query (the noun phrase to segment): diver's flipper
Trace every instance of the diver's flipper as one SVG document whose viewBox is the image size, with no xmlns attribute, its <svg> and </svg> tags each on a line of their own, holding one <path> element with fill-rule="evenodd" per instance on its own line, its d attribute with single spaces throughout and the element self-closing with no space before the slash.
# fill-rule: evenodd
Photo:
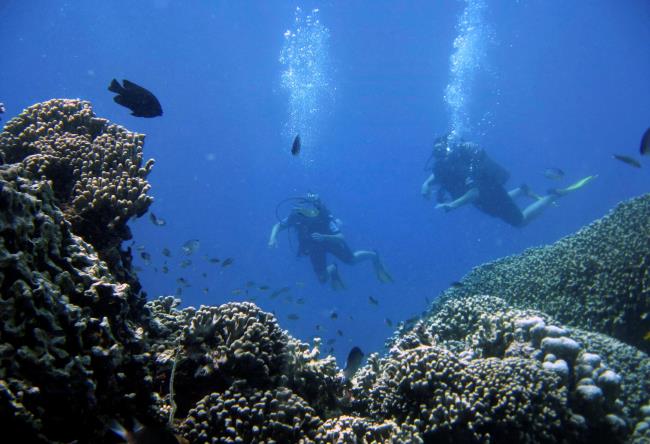
<svg viewBox="0 0 650 444">
<path fill-rule="evenodd" d="M 382 283 L 392 283 L 393 279 L 392 277 L 385 268 L 379 257 L 379 255 L 375 250 L 376 258 L 374 264 L 375 272 L 376 270 L 377 279 Z"/>
<path fill-rule="evenodd" d="M 332 289 L 336 291 L 343 290 L 346 288 L 338 272 L 338 268 L 335 264 L 331 264 L 327 268 Z"/>
<path fill-rule="evenodd" d="M 593 180 L 599 176 L 596 175 L 591 175 L 584 178 L 565 188 L 555 189 L 554 188 L 553 193 L 559 196 L 563 196 L 569 193 L 577 190 L 583 187 Z"/>
</svg>

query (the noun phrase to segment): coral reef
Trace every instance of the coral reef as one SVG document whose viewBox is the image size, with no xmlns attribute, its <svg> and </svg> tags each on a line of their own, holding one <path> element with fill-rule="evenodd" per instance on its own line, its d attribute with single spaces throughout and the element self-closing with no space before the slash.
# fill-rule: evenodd
<svg viewBox="0 0 650 444">
<path fill-rule="evenodd" d="M 461 285 L 446 291 L 442 300 L 464 295 L 487 294 L 498 296 L 519 307 L 533 308 L 546 313 L 565 324 L 609 335 L 650 353 L 650 341 L 643 341 L 644 334 L 650 330 L 650 211 L 650 194 L 642 196 L 620 204 L 606 216 L 577 232 L 549 246 L 530 249 L 521 254 L 478 266 L 462 279 Z"/>
<path fill-rule="evenodd" d="M 648 195 L 619 206 L 612 214 L 557 244 L 477 268 L 457 287 L 446 292 L 423 318 L 406 326 L 390 339 L 388 354 L 370 354 L 365 365 L 349 381 L 330 356 L 321 357 L 319 339 L 307 345 L 281 329 L 275 317 L 250 303 L 180 308 L 180 301 L 169 295 L 147 302 L 130 270 L 130 251 L 120 252 L 120 242 L 128 236 L 128 218 L 142 214 L 148 206 L 146 175 L 151 165 L 142 167 L 142 137 L 94 117 L 88 102 L 55 100 L 29 108 L 0 134 L 0 156 L 9 164 L 0 166 L 0 345 L 0 419 L 6 434 L 34 443 L 116 442 L 107 426 L 113 419 L 129 425 L 136 419 L 148 425 L 169 423 L 190 442 L 412 443 L 504 443 L 641 443 L 650 440 L 650 360 L 637 341 L 648 329 L 648 227 Z M 107 238 L 89 225 L 116 232 Z"/>
<path fill-rule="evenodd" d="M 146 194 L 150 187 L 146 179 L 153 165 L 153 159 L 143 164 L 143 152 L 144 135 L 130 132 L 120 126 L 111 124 L 105 119 L 95 117 L 89 102 L 79 100 L 53 99 L 30 107 L 8 122 L 0 136 L 0 158 L 4 158 L 5 163 L 20 163 L 24 169 L 24 175 L 35 180 L 49 180 L 54 191 L 56 205 L 61 209 L 72 226 L 73 232 L 92 245 L 113 271 L 123 258 L 119 250 L 120 242 L 131 237 L 127 223 L 130 218 L 143 216 L 153 199 Z"/>
<path fill-rule="evenodd" d="M 102 418 L 119 417 L 130 412 L 154 410 L 146 350 L 140 338 L 147 323 L 143 299 L 127 285 L 116 282 L 105 264 L 99 260 L 94 248 L 71 232 L 70 225 L 54 204 L 55 200 L 49 182 L 32 180 L 21 176 L 22 168 L 15 166 L 0 169 L 0 271 L 0 420 L 9 436 L 21 436 L 25 442 L 52 442 L 82 439 L 88 442 L 97 441 L 103 428 Z M 71 428 L 70 424 L 86 423 L 84 428 Z"/>
</svg>

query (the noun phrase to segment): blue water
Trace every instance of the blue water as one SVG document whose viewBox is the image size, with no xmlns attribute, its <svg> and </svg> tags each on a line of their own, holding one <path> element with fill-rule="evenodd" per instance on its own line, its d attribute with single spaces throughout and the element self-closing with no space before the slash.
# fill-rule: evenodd
<svg viewBox="0 0 650 444">
<path fill-rule="evenodd" d="M 256 304 L 277 314 L 282 326 L 304 341 L 315 335 L 336 339 L 335 354 L 340 362 L 354 344 L 367 352 L 380 351 L 390 330 L 384 318 L 398 322 L 422 311 L 427 302 L 478 264 L 556 240 L 600 217 L 620 201 L 648 191 L 650 162 L 639 171 L 611 158 L 613 152 L 637 156 L 639 138 L 650 122 L 650 4 L 646 0 L 573 2 L 524 0 L 518 2 L 458 1 L 434 2 L 349 2 L 103 1 L 3 0 L 0 4 L 2 67 L 0 71 L 0 100 L 6 104 L 5 120 L 35 102 L 57 97 L 81 98 L 92 101 L 96 114 L 146 135 L 145 156 L 157 159 L 150 180 L 155 201 L 150 209 L 168 225 L 155 227 L 146 216 L 131 223 L 135 244 L 153 255 L 149 266 L 137 257 L 141 281 L 150 298 L 176 293 L 180 276 L 190 281 L 181 296 L 183 306 L 222 303 L 257 296 Z M 512 228 L 469 207 L 444 215 L 419 195 L 433 139 L 450 130 L 483 145 L 491 156 L 510 170 L 512 187 L 525 182 L 540 193 L 557 184 L 541 175 L 546 167 L 561 167 L 567 174 L 564 184 L 590 174 L 600 175 L 588 188 L 567 197 L 524 229 Z M 344 223 L 343 230 L 352 248 L 377 248 L 396 281 L 390 285 L 377 284 L 369 264 L 339 267 L 348 289 L 339 293 L 317 283 L 307 258 L 295 258 L 295 242 L 280 234 L 278 250 L 266 248 L 278 201 L 316 191 Z M 136 118 L 114 103 L 106 88 L 113 77 L 129 79 L 152 90 L 162 102 L 165 116 L 153 119 Z M 293 303 L 281 296 L 271 301 L 266 291 L 232 294 L 250 280 L 276 288 L 290 286 Z M 181 244 L 194 237 L 202 242 L 189 267 L 181 269 Z M 289 152 L 294 131 L 303 134 L 303 157 L 293 158 Z M 208 263 L 203 256 L 235 259 L 228 269 Z M 161 255 L 164 246 L 172 250 L 172 259 Z M 170 272 L 164 275 L 160 269 L 167 258 Z M 368 304 L 369 295 L 380 301 L 378 306 Z M 300 320 L 286 319 L 293 312 Z"/>
</svg>

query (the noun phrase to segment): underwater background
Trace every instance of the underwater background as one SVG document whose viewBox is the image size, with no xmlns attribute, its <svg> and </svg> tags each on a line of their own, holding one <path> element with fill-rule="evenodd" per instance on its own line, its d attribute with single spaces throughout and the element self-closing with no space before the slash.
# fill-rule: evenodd
<svg viewBox="0 0 650 444">
<path fill-rule="evenodd" d="M 263 310 L 276 313 L 282 327 L 299 339 L 336 339 L 332 349 L 341 366 L 353 345 L 366 352 L 379 351 L 398 323 L 425 310 L 427 303 L 477 265 L 539 245 L 551 243 L 598 218 L 621 201 L 648 191 L 648 162 L 640 170 L 613 159 L 612 154 L 637 155 L 640 136 L 650 123 L 650 4 L 646 0 L 573 2 L 547 1 L 342 2 L 90 1 L 3 0 L 0 4 L 2 67 L 0 74 L 0 100 L 6 104 L 5 120 L 34 103 L 55 97 L 89 99 L 96 114 L 147 136 L 143 154 L 157 161 L 148 178 L 155 201 L 149 210 L 167 223 L 156 227 L 148 216 L 132 221 L 135 263 L 143 288 L 150 298 L 178 293 L 184 307 L 254 299 Z M 511 173 L 510 187 L 525 183 L 539 192 L 597 173 L 597 181 L 562 200 L 525 228 L 513 228 L 470 207 L 444 214 L 419 195 L 434 138 L 452 130 L 483 147 Z M 296 241 L 281 233 L 277 250 L 266 247 L 279 201 L 317 191 L 333 213 L 343 221 L 343 231 L 352 249 L 378 249 L 395 282 L 379 284 L 369 263 L 338 267 L 348 289 L 338 292 L 318 283 L 306 258 L 296 258 Z M 131 80 L 153 91 L 163 105 L 164 116 L 153 119 L 136 118 L 114 103 L 107 87 L 112 78 Z M 567 174 L 561 183 L 543 176 L 546 168 L 560 168 Z M 189 257 L 182 252 L 183 243 L 198 238 L 201 247 Z M 298 132 L 302 138 L 302 155 L 290 156 L 291 141 Z M 206 258 L 234 259 L 228 268 Z M 290 291 L 271 299 L 271 291 L 290 286 Z M 282 218 L 291 207 L 282 204 L 277 211 Z"/>
</svg>

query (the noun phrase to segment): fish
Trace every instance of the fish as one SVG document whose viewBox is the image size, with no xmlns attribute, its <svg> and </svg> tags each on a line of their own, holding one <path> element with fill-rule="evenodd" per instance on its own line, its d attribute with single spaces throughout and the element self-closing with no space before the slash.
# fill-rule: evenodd
<svg viewBox="0 0 650 444">
<path fill-rule="evenodd" d="M 337 315 L 336 311 L 332 311 L 330 314 L 330 319 L 335 320 L 338 318 L 338 313 Z"/>
<path fill-rule="evenodd" d="M 168 266 L 164 265 L 162 267 L 162 271 L 165 275 L 166 274 L 170 271 L 169 270 Z"/>
<path fill-rule="evenodd" d="M 364 354 L 359 347 L 355 346 L 351 350 L 348 355 L 345 366 L 343 372 L 345 379 L 350 380 L 358 370 L 361 366 L 363 360 Z"/>
<path fill-rule="evenodd" d="M 641 164 L 635 159 L 629 156 L 624 155 L 614 154 L 613 156 L 614 158 L 623 162 L 633 167 L 637 168 L 641 168 Z"/>
<path fill-rule="evenodd" d="M 238 295 L 243 293 L 243 290 L 241 289 L 235 289 L 231 291 L 231 294 L 236 295 Z"/>
<path fill-rule="evenodd" d="M 267 285 L 262 285 L 257 288 L 261 291 L 266 291 L 270 289 L 271 288 Z"/>
<path fill-rule="evenodd" d="M 320 331 L 322 330 L 322 326 L 320 324 L 316 324 L 315 327 L 316 331 Z"/>
<path fill-rule="evenodd" d="M 393 323 L 391 319 L 387 318 L 385 318 L 385 322 L 388 327 L 392 327 Z"/>
<path fill-rule="evenodd" d="M 458 281 L 454 281 L 450 283 L 450 287 L 453 288 L 460 288 L 464 287 L 464 284 L 462 282 Z"/>
<path fill-rule="evenodd" d="M 336 339 L 334 338 L 332 338 L 327 340 L 327 345 L 332 345 L 336 343 Z"/>
<path fill-rule="evenodd" d="M 197 239 L 192 239 L 185 242 L 182 247 L 183 252 L 187 255 L 191 255 L 192 254 L 199 249 L 200 245 L 200 241 Z"/>
<path fill-rule="evenodd" d="M 120 437 L 125 440 L 127 444 L 178 444 L 187 442 L 185 439 L 174 434 L 174 432 L 167 427 L 162 425 L 152 425 L 144 426 L 136 420 L 133 421 L 134 425 L 133 430 L 129 430 L 116 420 L 112 420 L 109 425 L 110 430 Z"/>
<path fill-rule="evenodd" d="M 548 168 L 544 170 L 543 175 L 547 178 L 553 180 L 559 180 L 563 178 L 565 174 L 564 171 L 558 168 Z"/>
<path fill-rule="evenodd" d="M 372 296 L 369 296 L 369 303 L 373 304 L 374 305 L 378 305 L 379 303 L 379 301 Z"/>
<path fill-rule="evenodd" d="M 333 354 L 334 352 L 334 347 L 330 347 L 328 351 L 329 354 Z"/>
<path fill-rule="evenodd" d="M 146 89 L 128 80 L 124 79 L 122 85 L 114 78 L 109 85 L 108 90 L 117 94 L 113 99 L 116 103 L 129 109 L 132 111 L 131 115 L 138 117 L 145 117 L 150 118 L 164 115 L 163 111 L 160 103 L 153 93 Z"/>
<path fill-rule="evenodd" d="M 342 337 L 343 335 L 343 334 L 342 330 L 338 329 L 337 332 L 338 335 Z"/>
<path fill-rule="evenodd" d="M 138 245 L 134 248 L 138 251 L 143 251 L 145 250 L 145 246 L 143 245 Z"/>
<path fill-rule="evenodd" d="M 234 261 L 234 259 L 232 258 L 228 258 L 224 259 L 221 265 L 224 268 L 230 266 Z"/>
<path fill-rule="evenodd" d="M 650 126 L 645 132 L 642 137 L 640 147 L 640 154 L 642 155 L 646 155 L 650 154 Z"/>
<path fill-rule="evenodd" d="M 189 287 L 190 285 L 188 281 L 185 278 L 181 277 L 176 280 L 176 282 L 180 285 L 181 285 L 185 287 Z"/>
<path fill-rule="evenodd" d="M 202 273 L 201 274 L 203 278 L 207 278 L 207 273 L 204 272 Z"/>
<path fill-rule="evenodd" d="M 217 258 L 210 258 L 209 261 L 210 263 L 217 264 L 221 262 L 221 260 Z"/>
<path fill-rule="evenodd" d="M 249 288 L 254 287 L 256 285 L 254 281 L 247 281 L 245 284 L 246 287 Z"/>
<path fill-rule="evenodd" d="M 295 156 L 299 155 L 301 148 L 301 140 L 300 135 L 296 135 L 293 141 L 291 152 L 292 155 Z"/>
<path fill-rule="evenodd" d="M 0 103 L 0 114 L 5 113 L 5 107 L 4 103 Z M 1 121 L 1 117 L 0 119 Z"/>
<path fill-rule="evenodd" d="M 279 289 L 274 291 L 270 294 L 270 298 L 272 299 L 290 290 L 290 287 L 283 287 Z"/>
<path fill-rule="evenodd" d="M 171 251 L 167 248 L 163 248 L 162 253 L 163 255 L 167 257 L 171 257 Z"/>
<path fill-rule="evenodd" d="M 166 221 L 164 219 L 160 218 L 157 217 L 154 213 L 150 212 L 149 216 L 152 223 L 157 226 L 164 226 L 166 225 Z"/>
<path fill-rule="evenodd" d="M 290 314 L 286 317 L 290 320 L 298 320 L 301 318 L 296 314 L 292 314 L 294 313 Z"/>
<path fill-rule="evenodd" d="M 147 252 L 146 251 L 142 251 L 140 254 L 140 255 L 143 260 L 147 265 L 151 263 L 151 255 Z"/>
<path fill-rule="evenodd" d="M 210 288 L 206 287 L 202 289 L 202 291 L 204 294 L 208 294 L 209 290 L 209 289 Z"/>
<path fill-rule="evenodd" d="M 190 259 L 186 259 L 182 261 L 181 260 L 180 267 L 182 268 L 186 268 L 192 264 L 192 261 Z"/>
<path fill-rule="evenodd" d="M 296 300 L 296 304 L 301 305 L 303 305 L 305 302 L 304 298 L 299 298 Z"/>
</svg>

